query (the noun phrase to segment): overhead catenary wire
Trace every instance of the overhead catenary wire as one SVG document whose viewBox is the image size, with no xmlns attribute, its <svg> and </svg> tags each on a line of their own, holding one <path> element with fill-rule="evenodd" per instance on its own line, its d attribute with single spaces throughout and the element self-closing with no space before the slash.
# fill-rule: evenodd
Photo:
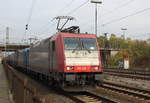
<svg viewBox="0 0 150 103">
<path fill-rule="evenodd" d="M 66 15 L 70 15 L 75 13 L 77 11 L 82 7 L 86 5 L 89 1 L 90 0 L 87 0 L 81 4 L 67 13 Z"/>
<path fill-rule="evenodd" d="M 31 6 L 29 10 L 29 15 L 28 13 L 27 21 L 25 27 L 25 35 L 28 29 L 29 23 L 31 21 L 32 13 L 33 15 L 33 10 L 36 0 L 32 0 Z"/>
<path fill-rule="evenodd" d="M 135 0 L 129 0 L 129 1 L 121 5 L 114 9 L 118 9 L 123 7 L 126 6 L 134 1 L 137 1 Z"/>
<path fill-rule="evenodd" d="M 128 5 L 134 1 L 136 0 L 129 0 L 129 1 L 122 4 L 110 11 L 106 12 L 98 17 L 98 18 L 102 18 L 106 16 L 108 14 L 112 13 L 117 10 L 119 10 L 124 7 Z M 81 25 L 87 24 L 89 21 L 85 22 Z M 91 26 L 91 24 L 87 25 L 90 26 Z M 85 27 L 88 28 L 87 26 Z"/>
<path fill-rule="evenodd" d="M 27 43 L 26 38 L 27 40 L 27 32 L 29 27 L 29 23 L 30 23 L 33 12 L 34 7 L 36 0 L 32 0 L 31 6 L 29 10 L 29 12 L 26 23 L 25 28 L 24 36 L 25 35 L 23 38 L 23 40 L 26 44 Z"/>
<path fill-rule="evenodd" d="M 26 25 L 28 25 L 31 19 L 33 12 L 33 10 L 36 0 L 32 0 L 32 3 L 29 11 L 29 15 L 28 16 Z"/>
<path fill-rule="evenodd" d="M 56 15 L 56 16 L 61 13 L 69 6 L 72 4 L 74 4 L 72 3 L 76 0 L 72 0 L 67 4 L 61 9 L 59 9 L 61 10 L 57 12 Z M 40 27 L 39 31 L 40 30 L 48 26 L 50 23 L 49 22 L 47 23 L 41 27 Z M 54 24 L 49 25 L 52 26 L 54 26 Z M 51 20 L 51 21 L 52 22 L 54 19 Z"/>
<path fill-rule="evenodd" d="M 107 15 L 108 14 L 110 14 L 116 11 L 117 10 L 119 10 L 124 7 L 137 0 L 131 0 L 127 2 L 125 2 L 125 3 L 120 5 L 112 10 L 107 12 L 102 15 L 103 17 Z"/>
<path fill-rule="evenodd" d="M 58 16 L 59 13 L 63 13 L 63 11 L 67 8 L 72 5 L 75 0 L 72 0 L 64 6 L 57 14 Z"/>
<path fill-rule="evenodd" d="M 78 10 L 89 2 L 89 0 L 87 0 L 81 4 L 67 13 L 66 14 L 66 15 L 70 15 L 74 13 Z M 73 0 L 69 3 L 71 4 L 74 0 Z"/>
<path fill-rule="evenodd" d="M 55 25 L 55 23 L 52 23 L 50 26 L 48 22 L 48 25 L 45 25 L 45 28 L 40 30 L 40 33 L 42 34 L 43 32 L 45 32 L 50 29 L 51 26 L 51 27 Z M 48 26 L 49 25 L 49 26 Z"/>
<path fill-rule="evenodd" d="M 48 23 L 47 23 L 39 28 L 38 30 L 40 30 L 37 32 L 41 32 L 41 30 L 42 30 L 48 26 L 50 25 L 49 21 Z M 51 25 L 52 25 L 53 24 L 51 24 Z"/>
<path fill-rule="evenodd" d="M 89 2 L 89 0 L 86 0 L 86 1 L 77 7 L 66 14 L 67 15 L 69 15 L 75 12 L 83 6 Z M 64 7 L 61 12 L 65 9 L 67 9 L 65 8 L 72 4 L 75 0 L 71 0 L 71 2 L 70 2 L 65 6 Z M 49 24 L 48 22 L 46 25 L 42 26 L 42 28 L 48 26 Z M 54 26 L 54 24 L 51 24 L 51 26 Z M 53 21 L 52 19 L 51 21 Z M 60 11 L 59 10 L 59 12 L 60 12 Z M 57 12 L 57 14 L 58 14 L 58 13 Z"/>
<path fill-rule="evenodd" d="M 150 8 L 147 8 L 136 12 L 123 17 L 116 19 L 110 21 L 103 24 L 101 25 L 104 26 L 105 26 L 109 24 L 123 20 L 129 17 L 137 15 L 146 11 L 150 10 Z"/>
<path fill-rule="evenodd" d="M 78 10 L 89 2 L 89 0 L 87 0 L 80 5 L 72 10 L 65 15 L 70 15 L 74 13 Z"/>
<path fill-rule="evenodd" d="M 79 9 L 89 2 L 89 0 L 87 0 L 80 5 L 66 14 L 67 15 L 73 14 L 74 13 Z M 65 8 L 72 4 L 75 0 L 71 0 L 67 5 L 63 7 L 64 8 L 60 10 L 62 11 L 60 11 L 56 14 L 57 16 L 59 12 L 63 12 L 63 10 L 67 9 Z M 49 25 L 49 23 L 45 24 L 47 25 L 42 26 L 42 28 Z M 54 24 L 50 25 L 53 26 L 53 25 Z M 53 21 L 52 19 L 51 21 Z"/>
</svg>

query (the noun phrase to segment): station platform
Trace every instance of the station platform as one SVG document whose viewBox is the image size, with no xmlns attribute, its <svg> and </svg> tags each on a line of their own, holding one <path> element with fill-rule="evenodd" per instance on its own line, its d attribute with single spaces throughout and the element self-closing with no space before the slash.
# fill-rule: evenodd
<svg viewBox="0 0 150 103">
<path fill-rule="evenodd" d="M 5 74 L 4 69 L 1 63 L 0 65 L 0 103 L 11 103 L 9 99 L 8 86 L 7 79 Z"/>
</svg>

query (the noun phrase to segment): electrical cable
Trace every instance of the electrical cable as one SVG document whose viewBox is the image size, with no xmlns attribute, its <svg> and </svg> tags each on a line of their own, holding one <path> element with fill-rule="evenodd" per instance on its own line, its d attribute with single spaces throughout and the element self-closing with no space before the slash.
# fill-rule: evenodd
<svg viewBox="0 0 150 103">
<path fill-rule="evenodd" d="M 75 0 L 71 0 L 68 4 L 63 7 L 56 15 L 58 15 L 58 14 L 63 12 L 66 8 L 72 4 Z M 42 27 L 42 29 L 45 27 L 49 25 L 49 23 L 47 23 L 41 27 L 40 29 L 40 31 Z M 52 19 L 52 21 L 53 21 L 53 20 Z"/>
<path fill-rule="evenodd" d="M 67 15 L 73 14 L 74 13 L 78 10 L 89 2 L 89 0 L 86 0 L 86 1 L 77 7 L 66 14 Z"/>
<path fill-rule="evenodd" d="M 41 34 L 46 31 L 49 30 L 50 27 L 55 25 L 55 23 L 51 24 L 49 27 L 47 24 L 48 28 L 46 27 L 42 30 L 40 32 Z"/>
<path fill-rule="evenodd" d="M 86 1 L 77 7 L 66 14 L 67 15 L 69 15 L 75 12 L 83 6 L 89 2 L 89 0 Z M 60 9 L 62 10 L 58 12 L 61 12 L 67 8 L 65 7 L 67 7 L 72 4 L 75 0 L 71 0 L 71 2 L 70 2 L 62 9 Z M 48 24 L 45 25 L 41 27 L 44 27 L 50 25 Z M 58 13 L 57 12 L 57 14 L 58 14 Z M 52 25 L 53 27 L 53 24 Z"/>
<path fill-rule="evenodd" d="M 33 10 L 36 0 L 32 0 L 31 6 L 29 12 L 29 13 L 25 27 L 25 30 L 24 35 L 26 36 L 23 37 L 23 41 L 27 42 L 26 41 L 26 37 L 27 39 L 26 35 L 28 30 L 29 24 L 30 23 L 33 12 Z"/>
<path fill-rule="evenodd" d="M 27 22 L 26 26 L 27 25 L 28 25 L 31 19 L 33 12 L 33 10 L 36 0 L 32 0 L 31 8 L 30 8 L 28 17 Z"/>
<path fill-rule="evenodd" d="M 75 0 L 71 0 L 68 4 L 63 7 L 56 15 L 57 15 L 61 12 L 62 13 L 66 8 L 72 4 Z M 40 27 L 39 31 L 40 30 L 48 26 L 49 24 L 49 22 L 47 23 L 41 27 Z M 53 24 L 50 25 L 53 26 Z M 51 21 L 53 21 L 52 19 Z"/>
<path fill-rule="evenodd" d="M 72 10 L 65 15 L 70 15 L 74 13 L 78 10 L 89 2 L 89 0 L 87 0 L 80 5 Z"/>
<path fill-rule="evenodd" d="M 70 6 L 75 0 L 72 0 L 62 8 L 57 14 L 58 16 L 58 14 L 63 12 L 66 8 Z"/>
<path fill-rule="evenodd" d="M 103 24 L 101 25 L 103 26 L 116 22 L 123 20 L 129 17 L 137 15 L 146 11 L 150 10 L 150 8 L 145 8 L 147 9 L 144 9 L 140 11 L 138 11 L 129 15 L 116 19 Z"/>
<path fill-rule="evenodd" d="M 127 2 L 121 5 L 120 5 L 112 10 L 107 12 L 102 15 L 103 17 L 107 15 L 108 14 L 112 13 L 117 10 L 119 10 L 119 9 L 124 7 L 128 5 L 134 1 L 136 0 L 131 0 Z"/>
<path fill-rule="evenodd" d="M 134 1 L 136 0 L 131 0 L 127 2 L 121 5 L 120 5 L 112 10 L 113 11 L 109 11 L 101 15 L 101 18 L 102 17 L 106 16 L 106 15 L 114 12 L 115 10 L 119 10 L 119 9 L 124 7 L 133 2 Z M 82 25 L 87 24 L 88 21 L 84 23 L 84 24 Z M 98 17 L 99 19 L 100 17 L 100 16 Z M 91 26 L 91 25 L 90 24 L 90 26 Z M 87 27 L 86 26 L 86 28 L 87 28 Z"/>
</svg>

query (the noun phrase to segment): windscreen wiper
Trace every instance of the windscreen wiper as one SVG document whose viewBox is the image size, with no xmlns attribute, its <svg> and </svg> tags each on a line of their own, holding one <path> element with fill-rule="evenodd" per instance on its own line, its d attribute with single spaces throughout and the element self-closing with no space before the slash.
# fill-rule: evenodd
<svg viewBox="0 0 150 103">
<path fill-rule="evenodd" d="M 72 53 L 74 53 L 77 49 L 77 48 L 81 47 L 80 42 L 78 39 L 78 44 L 75 49 L 73 49 Z"/>
<path fill-rule="evenodd" d="M 90 54 L 91 52 L 85 45 L 84 47 Z"/>
<path fill-rule="evenodd" d="M 86 46 L 85 47 L 82 40 L 82 47 L 83 49 L 86 48 L 84 49 L 88 51 L 88 53 L 92 53 L 91 52 Z"/>
</svg>

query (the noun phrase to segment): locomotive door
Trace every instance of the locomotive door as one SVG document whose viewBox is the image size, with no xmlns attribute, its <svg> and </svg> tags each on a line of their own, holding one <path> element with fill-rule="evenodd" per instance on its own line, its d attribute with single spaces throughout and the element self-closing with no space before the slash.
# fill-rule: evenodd
<svg viewBox="0 0 150 103">
<path fill-rule="evenodd" d="M 50 46 L 50 70 L 51 68 L 52 72 L 55 67 L 55 58 L 56 52 L 55 45 L 55 41 L 51 41 Z"/>
</svg>

